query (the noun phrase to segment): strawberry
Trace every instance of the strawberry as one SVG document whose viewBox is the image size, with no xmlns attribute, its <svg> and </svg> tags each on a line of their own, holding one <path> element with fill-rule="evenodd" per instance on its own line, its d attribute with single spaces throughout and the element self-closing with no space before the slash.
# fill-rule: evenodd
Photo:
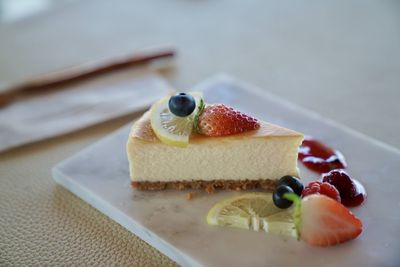
<svg viewBox="0 0 400 267">
<path fill-rule="evenodd" d="M 301 196 L 304 197 L 308 195 L 317 194 L 322 194 L 332 198 L 339 202 L 341 202 L 339 191 L 332 185 L 330 183 L 317 181 L 313 181 L 306 185 L 303 190 Z"/>
<path fill-rule="evenodd" d="M 301 200 L 296 194 L 285 194 L 284 197 L 296 203 L 294 217 L 295 224 L 298 237 L 313 246 L 330 246 L 345 242 L 353 239 L 360 235 L 362 231 L 362 223 L 360 219 L 356 217 L 353 213 L 340 203 L 331 198 L 324 195 L 313 194 L 306 197 Z"/>
<path fill-rule="evenodd" d="M 199 133 L 209 136 L 222 136 L 240 133 L 252 130 L 258 129 L 260 125 L 257 119 L 253 118 L 230 107 L 223 104 L 214 104 L 205 107 L 203 112 L 199 116 L 197 122 L 197 129 Z"/>
</svg>

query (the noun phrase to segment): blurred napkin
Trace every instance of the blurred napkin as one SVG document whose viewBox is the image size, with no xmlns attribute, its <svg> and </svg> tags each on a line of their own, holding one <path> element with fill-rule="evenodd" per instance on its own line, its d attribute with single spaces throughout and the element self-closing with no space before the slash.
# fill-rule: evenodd
<svg viewBox="0 0 400 267">
<path fill-rule="evenodd" d="M 10 105 L 0 109 L 0 152 L 14 147 L 67 133 L 124 115 L 142 110 L 150 106 L 155 101 L 168 93 L 169 87 L 166 81 L 159 76 L 146 70 L 131 69 L 100 76 L 74 84 L 60 90 L 49 91 L 37 96 L 14 102 Z"/>
</svg>

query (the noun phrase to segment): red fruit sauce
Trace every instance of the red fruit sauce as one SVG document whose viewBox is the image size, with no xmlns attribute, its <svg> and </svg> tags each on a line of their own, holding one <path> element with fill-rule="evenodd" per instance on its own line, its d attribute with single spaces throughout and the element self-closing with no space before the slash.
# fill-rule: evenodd
<svg viewBox="0 0 400 267">
<path fill-rule="evenodd" d="M 342 199 L 341 202 L 344 205 L 348 207 L 353 207 L 358 206 L 362 204 L 366 198 L 367 194 L 364 187 L 363 186 L 360 182 L 354 179 L 352 179 L 355 185 L 356 190 L 356 194 L 354 197 L 346 199 Z"/>
<path fill-rule="evenodd" d="M 305 137 L 305 138 L 299 150 L 298 157 L 307 168 L 316 172 L 323 173 L 329 172 L 330 170 L 337 169 L 345 169 L 347 166 L 345 159 L 341 152 L 333 149 L 316 140 L 311 137 Z"/>
<path fill-rule="evenodd" d="M 311 137 L 306 137 L 299 149 L 298 157 L 307 168 L 311 170 L 322 174 L 323 182 L 327 182 L 333 185 L 339 191 L 342 204 L 349 207 L 354 207 L 363 203 L 367 195 L 365 190 L 361 183 L 356 180 L 351 178 L 344 170 L 347 166 L 345 159 L 341 152 L 330 147 Z"/>
<path fill-rule="evenodd" d="M 322 182 L 328 183 L 334 186 L 339 191 L 342 204 L 348 207 L 353 207 L 358 206 L 363 203 L 367 195 L 365 190 L 361 183 L 354 179 L 349 176 L 348 173 L 340 169 L 336 169 L 338 170 L 333 170 L 327 173 L 322 174 Z"/>
</svg>

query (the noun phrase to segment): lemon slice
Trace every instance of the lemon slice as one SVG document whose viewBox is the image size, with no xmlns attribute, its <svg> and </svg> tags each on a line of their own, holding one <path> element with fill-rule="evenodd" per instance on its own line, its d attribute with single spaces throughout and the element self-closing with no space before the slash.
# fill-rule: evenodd
<svg viewBox="0 0 400 267">
<path fill-rule="evenodd" d="M 295 236 L 294 225 L 292 218 L 292 210 L 283 210 L 276 207 L 273 202 L 271 193 L 248 193 L 242 195 L 222 200 L 213 206 L 210 210 L 207 216 L 207 222 L 209 225 L 213 225 L 235 227 L 245 229 L 251 229 L 256 231 L 263 230 L 269 233 L 286 235 L 291 236 Z"/>
<path fill-rule="evenodd" d="M 196 107 L 194 111 L 189 116 L 183 117 L 179 117 L 170 112 L 168 104 L 170 97 L 171 96 L 167 96 L 161 99 L 154 104 L 151 109 L 151 125 L 153 130 L 156 135 L 163 143 L 180 147 L 186 147 L 189 142 L 189 137 L 193 128 L 194 121 L 196 114 L 197 114 L 202 101 L 202 94 L 198 92 L 194 92 L 190 93 L 195 99 L 196 103 Z"/>
<path fill-rule="evenodd" d="M 277 213 L 262 219 L 263 230 L 266 232 L 274 234 L 283 235 L 293 237 L 297 237 L 297 235 L 294 223 L 293 216 L 293 209 L 290 209 L 285 211 L 281 211 Z"/>
</svg>

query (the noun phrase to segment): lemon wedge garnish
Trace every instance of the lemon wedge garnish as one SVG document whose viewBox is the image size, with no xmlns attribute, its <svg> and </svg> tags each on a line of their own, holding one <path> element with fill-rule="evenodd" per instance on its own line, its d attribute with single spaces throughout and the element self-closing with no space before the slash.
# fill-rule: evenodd
<svg viewBox="0 0 400 267">
<path fill-rule="evenodd" d="M 210 225 L 227 226 L 258 231 L 263 230 L 269 233 L 291 236 L 296 237 L 291 209 L 283 210 L 276 207 L 273 202 L 271 193 L 248 193 L 241 195 L 225 199 L 215 204 L 208 213 L 207 218 L 207 223 Z"/>
<path fill-rule="evenodd" d="M 171 96 L 167 96 L 161 99 L 154 104 L 151 109 L 151 125 L 153 130 L 156 135 L 163 143 L 179 147 L 186 147 L 189 142 L 189 137 L 192 131 L 196 114 L 198 113 L 199 109 L 202 104 L 202 94 L 198 92 L 194 92 L 190 93 L 195 99 L 196 103 L 196 107 L 194 111 L 189 115 L 185 117 L 180 117 L 173 114 L 169 109 L 168 103 Z"/>
</svg>

